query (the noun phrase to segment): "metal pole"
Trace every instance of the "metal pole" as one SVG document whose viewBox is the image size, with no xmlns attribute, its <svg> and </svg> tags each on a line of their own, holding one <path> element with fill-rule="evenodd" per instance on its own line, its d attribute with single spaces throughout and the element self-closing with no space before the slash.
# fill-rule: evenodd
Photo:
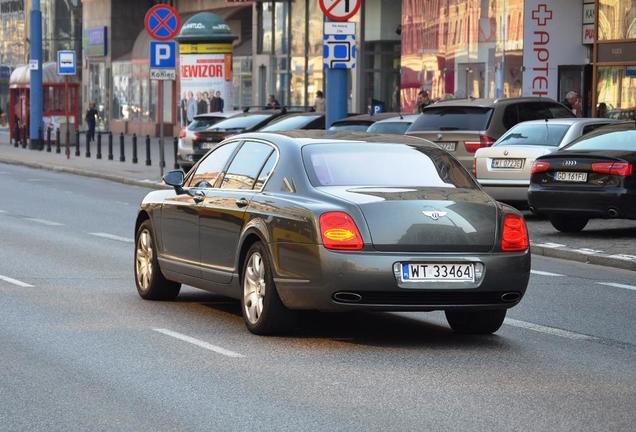
<svg viewBox="0 0 636 432">
<path fill-rule="evenodd" d="M 39 131 L 42 125 L 43 109 L 42 59 L 42 14 L 40 8 L 40 0 L 32 0 L 31 4 L 30 21 L 30 60 L 34 61 L 35 65 L 34 69 L 30 70 L 30 133 L 29 135 L 30 139 L 29 148 L 34 149 L 42 149 L 43 145 Z"/>
<path fill-rule="evenodd" d="M 27 137 L 28 133 L 26 125 L 23 127 L 22 140 L 22 148 L 26 149 L 27 145 Z"/>
<path fill-rule="evenodd" d="M 150 139 L 149 135 L 146 135 L 145 139 L 145 143 L 146 155 L 145 164 L 146 166 L 150 166 L 151 164 L 151 156 Z"/>
<path fill-rule="evenodd" d="M 164 137 L 163 110 L 163 99 L 164 81 L 158 81 L 158 117 L 160 133 L 159 140 L 159 148 L 160 160 L 159 164 L 160 168 L 160 178 L 162 178 L 164 174 L 165 160 Z M 150 165 L 150 159 L 149 144 L 148 149 L 146 165 Z"/>
<path fill-rule="evenodd" d="M 102 135 L 99 131 L 97 134 L 97 151 L 96 158 L 98 159 L 102 159 Z"/>
<path fill-rule="evenodd" d="M 176 137 L 174 137 L 173 141 L 174 161 L 174 169 L 179 169 L 179 166 L 177 157 L 178 151 L 178 138 Z"/>
<path fill-rule="evenodd" d="M 61 135 L 60 130 L 58 127 L 56 130 L 56 154 L 60 154 L 61 152 L 61 147 L 60 149 L 61 143 Z"/>
<path fill-rule="evenodd" d="M 68 123 L 66 126 L 65 138 L 66 142 L 65 140 L 66 151 L 65 151 L 67 159 L 71 158 L 70 157 L 70 129 Z"/>
<path fill-rule="evenodd" d="M 346 117 L 347 113 L 348 77 L 349 71 L 345 69 L 326 68 L 326 121 L 325 128 L 327 129 L 336 121 Z"/>
<path fill-rule="evenodd" d="M 87 131 L 85 135 L 86 135 L 85 141 L 86 143 L 86 148 L 85 157 L 89 158 L 91 157 L 91 153 L 90 149 L 91 141 L 92 137 L 90 133 Z"/>
<path fill-rule="evenodd" d="M 124 135 L 122 131 L 120 134 L 120 158 L 120 162 L 125 162 L 124 142 Z"/>
<path fill-rule="evenodd" d="M 134 164 L 138 163 L 138 159 L 137 142 L 137 137 L 135 133 L 134 132 L 132 139 L 132 163 Z"/>
<path fill-rule="evenodd" d="M 20 144 L 21 137 L 20 128 L 19 122 L 16 119 L 15 126 L 15 132 L 14 147 L 18 148 Z"/>
<path fill-rule="evenodd" d="M 113 160 L 113 138 L 112 133 L 110 130 L 108 133 L 108 160 Z"/>
<path fill-rule="evenodd" d="M 75 140 L 76 147 L 75 152 L 75 156 L 78 157 L 81 155 L 80 148 L 80 132 L 78 128 L 76 131 L 76 142 Z"/>
<path fill-rule="evenodd" d="M 48 126 L 47 128 L 47 133 L 46 146 L 46 150 L 47 152 L 51 152 L 52 149 L 51 144 L 51 130 Z"/>
</svg>

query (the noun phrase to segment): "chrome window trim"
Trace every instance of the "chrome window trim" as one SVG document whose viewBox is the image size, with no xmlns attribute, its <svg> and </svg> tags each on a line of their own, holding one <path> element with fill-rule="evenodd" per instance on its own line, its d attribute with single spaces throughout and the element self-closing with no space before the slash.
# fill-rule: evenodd
<svg viewBox="0 0 636 432">
<path fill-rule="evenodd" d="M 276 160 L 269 175 L 268 175 L 260 189 L 234 189 L 217 187 L 211 188 L 202 188 L 208 190 L 214 190 L 234 192 L 244 192 L 249 191 L 253 193 L 260 193 L 263 191 L 276 168 L 280 159 L 280 152 L 278 146 L 271 142 L 262 139 L 250 138 L 243 138 L 240 146 L 234 156 L 235 157 L 241 149 L 246 142 L 254 142 L 264 144 L 272 147 L 276 156 Z M 232 159 L 224 170 L 221 174 L 222 175 L 221 182 L 222 182 L 225 175 L 234 158 Z M 255 185 L 258 180 L 258 177 L 253 184 Z M 264 164 L 266 163 L 269 158 L 265 160 Z"/>
<path fill-rule="evenodd" d="M 226 142 L 224 141 L 220 142 L 218 146 L 213 149 L 211 149 L 194 165 L 187 174 L 184 180 L 184 185 L 188 184 L 195 173 L 200 164 L 211 154 L 212 150 L 216 151 L 222 145 L 226 145 L 231 144 L 235 142 L 239 143 L 237 150 L 241 148 L 244 140 L 242 139 L 231 139 Z M 208 188 L 202 188 L 190 186 L 186 189 L 210 189 Z M 229 166 L 227 162 L 221 173 L 222 175 L 225 171 L 225 169 Z M 232 157 L 232 154 L 229 156 Z"/>
</svg>

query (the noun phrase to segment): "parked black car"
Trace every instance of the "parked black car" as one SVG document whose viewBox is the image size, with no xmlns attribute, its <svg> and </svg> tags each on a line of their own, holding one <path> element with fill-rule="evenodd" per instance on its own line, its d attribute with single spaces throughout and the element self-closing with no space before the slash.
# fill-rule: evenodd
<svg viewBox="0 0 636 432">
<path fill-rule="evenodd" d="M 246 112 L 234 116 L 228 119 L 218 122 L 211 127 L 203 131 L 199 131 L 193 139 L 193 160 L 197 161 L 212 148 L 225 139 L 241 133 L 256 131 L 264 127 L 276 119 L 289 113 L 285 110 L 271 110 L 254 111 Z"/>
<path fill-rule="evenodd" d="M 361 114 L 351 115 L 343 119 L 334 122 L 328 130 L 335 131 L 364 132 L 372 125 L 378 121 L 399 116 L 402 114 L 395 112 L 384 112 L 386 113 L 368 114 Z"/>
<path fill-rule="evenodd" d="M 525 292 L 531 268 L 526 225 L 519 212 L 490 198 L 452 156 L 428 141 L 410 137 L 309 131 L 290 132 L 245 134 L 228 139 L 207 154 L 185 177 L 182 171 L 172 171 L 163 179 L 175 189 L 150 192 L 143 201 L 135 225 L 135 279 L 140 296 L 147 299 L 169 299 L 178 296 L 181 282 L 242 300 L 241 308 L 248 330 L 261 334 L 289 329 L 297 310 L 347 311 L 358 310 L 443 310 L 454 331 L 472 333 L 492 333 L 502 325 L 507 309 L 519 303 Z"/>
<path fill-rule="evenodd" d="M 592 218 L 613 218 L 636 219 L 636 178 L 634 170 L 636 163 L 636 130 L 633 124 L 620 124 L 600 128 L 580 138 L 559 151 L 536 159 L 532 171 L 528 197 L 531 210 L 537 213 L 547 215 L 555 229 L 564 232 L 580 232 Z"/>
</svg>

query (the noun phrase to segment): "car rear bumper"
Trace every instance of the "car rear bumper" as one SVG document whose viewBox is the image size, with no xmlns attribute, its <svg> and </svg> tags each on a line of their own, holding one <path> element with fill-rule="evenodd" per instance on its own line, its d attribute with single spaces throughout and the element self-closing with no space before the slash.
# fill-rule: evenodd
<svg viewBox="0 0 636 432">
<path fill-rule="evenodd" d="M 593 190 L 557 189 L 547 188 L 531 185 L 528 194 L 529 205 L 538 214 L 567 214 L 587 216 L 591 218 L 607 218 L 611 217 L 626 218 L 636 218 L 636 193 L 624 188 L 608 188 L 595 191 Z"/>
<path fill-rule="evenodd" d="M 380 253 L 373 251 L 349 252 L 335 252 L 318 245 L 279 243 L 272 245 L 276 277 L 275 282 L 283 303 L 291 309 L 314 309 L 326 311 L 339 311 L 364 309 L 377 310 L 414 310 L 425 311 L 464 308 L 476 309 L 509 308 L 517 304 L 524 295 L 528 283 L 530 268 L 530 253 L 456 254 L 421 254 Z M 478 282 L 403 282 L 394 272 L 394 264 L 402 262 L 461 263 L 471 262 L 483 264 L 483 277 Z M 505 300 L 501 296 L 511 292 L 517 298 Z"/>
</svg>

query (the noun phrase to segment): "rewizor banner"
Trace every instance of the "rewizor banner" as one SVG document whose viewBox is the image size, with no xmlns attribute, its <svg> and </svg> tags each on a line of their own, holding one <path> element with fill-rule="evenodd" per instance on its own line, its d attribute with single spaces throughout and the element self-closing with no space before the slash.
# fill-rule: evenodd
<svg viewBox="0 0 636 432">
<path fill-rule="evenodd" d="M 182 50 L 180 57 L 180 64 L 181 116 L 183 125 L 191 122 L 195 115 L 212 112 L 216 112 L 233 109 L 230 105 L 233 100 L 232 71 L 232 55 L 227 53 L 184 54 Z"/>
</svg>

